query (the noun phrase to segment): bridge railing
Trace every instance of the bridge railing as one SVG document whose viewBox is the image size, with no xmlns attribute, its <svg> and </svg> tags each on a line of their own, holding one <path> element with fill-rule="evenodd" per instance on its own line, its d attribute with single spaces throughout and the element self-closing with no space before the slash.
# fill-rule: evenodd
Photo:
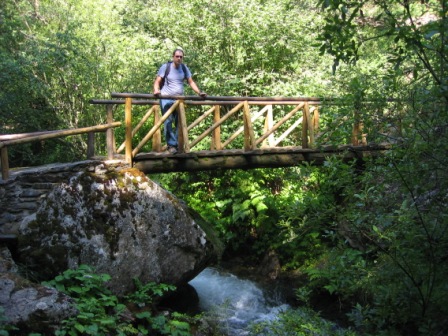
<svg viewBox="0 0 448 336">
<path fill-rule="evenodd" d="M 178 153 L 188 153 L 201 145 L 199 150 L 214 150 L 233 149 L 235 145 L 247 152 L 261 148 L 272 148 L 284 144 L 306 148 L 313 147 L 319 126 L 319 107 L 322 101 L 318 98 L 264 97 L 237 97 L 209 96 L 205 99 L 195 96 L 155 96 L 151 94 L 119 93 L 111 93 L 112 98 L 121 98 L 110 100 L 91 100 L 92 104 L 107 105 L 108 112 L 112 110 L 111 106 L 118 105 L 124 105 L 125 121 L 125 140 L 117 150 L 117 154 L 125 149 L 125 160 L 130 163 L 142 148 L 150 142 L 152 152 L 162 152 L 165 148 L 161 143 L 161 127 L 168 116 L 177 110 L 178 116 Z M 139 122 L 135 126 L 133 106 L 146 105 L 151 106 Z M 159 106 L 159 98 L 176 100 L 174 104 L 168 112 L 161 116 Z M 152 125 L 137 145 L 133 146 L 133 138 L 141 129 L 144 125 L 151 124 L 148 120 L 152 115 Z M 359 136 L 362 131 L 362 123 L 353 126 L 353 145 L 366 140 Z M 202 106 L 200 113 L 193 114 L 194 107 Z M 274 111 L 275 107 L 282 111 Z"/>
<path fill-rule="evenodd" d="M 116 127 L 121 126 L 122 122 L 114 122 L 110 119 L 110 123 L 106 124 L 82 128 L 62 130 L 45 131 L 28 133 L 0 135 L 0 158 L 2 177 L 3 181 L 9 179 L 9 169 L 8 148 L 9 146 L 55 138 L 63 137 L 88 133 L 87 150 L 87 158 L 91 158 L 95 155 L 94 150 L 94 134 L 97 132 L 106 132 L 106 138 L 108 157 L 112 159 L 114 154 L 113 139 L 113 128 Z"/>
<path fill-rule="evenodd" d="M 111 159 L 124 151 L 126 161 L 131 164 L 136 156 L 150 145 L 150 152 L 157 153 L 163 152 L 165 148 L 162 144 L 162 125 L 171 113 L 178 113 L 179 126 L 178 153 L 189 153 L 193 151 L 239 149 L 247 152 L 267 148 L 291 147 L 307 149 L 313 147 L 318 137 L 320 144 L 330 144 L 324 139 L 330 139 L 339 129 L 344 128 L 345 135 L 351 128 L 351 141 L 347 138 L 342 145 L 346 145 L 350 141 L 352 146 L 367 145 L 367 141 L 362 118 L 358 109 L 346 110 L 341 117 L 323 122 L 325 129 L 320 130 L 320 109 L 323 103 L 320 98 L 268 97 L 241 97 L 209 96 L 204 99 L 197 96 L 155 96 L 151 94 L 121 93 L 112 93 L 112 100 L 90 100 L 92 104 L 106 105 L 107 117 L 107 124 L 77 129 L 39 132 L 20 134 L 0 135 L 0 146 L 2 178 L 6 180 L 9 176 L 8 146 L 79 134 L 88 133 L 87 158 L 94 157 L 94 132 L 106 132 L 107 159 Z M 124 104 L 124 140 L 117 149 L 114 128 L 123 125 L 121 121 L 114 121 L 114 108 Z M 159 107 L 160 98 L 172 99 L 176 102 L 165 115 L 161 115 Z M 140 114 L 132 110 L 137 106 L 150 106 L 142 118 L 136 122 Z M 120 139 L 123 134 L 123 129 L 119 129 Z M 324 102 L 333 104 L 329 98 Z M 146 134 L 140 135 L 148 127 Z M 375 129 L 381 130 L 381 125 Z M 350 126 L 347 122 L 354 123 Z"/>
</svg>

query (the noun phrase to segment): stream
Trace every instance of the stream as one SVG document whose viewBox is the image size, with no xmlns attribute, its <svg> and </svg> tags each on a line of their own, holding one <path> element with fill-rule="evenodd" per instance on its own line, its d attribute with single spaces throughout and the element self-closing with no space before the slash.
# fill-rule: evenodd
<svg viewBox="0 0 448 336">
<path fill-rule="evenodd" d="M 278 313 L 288 309 L 289 305 L 282 300 L 282 294 L 275 291 L 269 292 L 265 291 L 253 281 L 242 279 L 230 273 L 213 268 L 207 268 L 189 283 L 196 291 L 199 297 L 199 308 L 203 311 L 213 314 L 219 322 L 222 329 L 230 336 L 250 335 L 250 325 L 254 323 L 276 319 Z"/>
</svg>

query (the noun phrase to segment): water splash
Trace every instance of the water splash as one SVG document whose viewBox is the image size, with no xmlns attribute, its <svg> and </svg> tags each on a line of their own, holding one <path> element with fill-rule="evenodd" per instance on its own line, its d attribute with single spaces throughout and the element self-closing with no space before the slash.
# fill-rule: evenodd
<svg viewBox="0 0 448 336">
<path fill-rule="evenodd" d="M 223 328 L 227 330 L 229 336 L 240 336 L 249 334 L 250 324 L 265 321 L 272 321 L 278 316 L 279 312 L 283 311 L 289 308 L 288 304 L 283 304 L 279 302 L 273 304 L 267 301 L 263 292 L 254 282 L 236 277 L 235 275 L 212 268 L 207 268 L 194 279 L 189 284 L 194 287 L 199 297 L 199 303 L 201 310 L 211 313 L 217 318 Z"/>
</svg>

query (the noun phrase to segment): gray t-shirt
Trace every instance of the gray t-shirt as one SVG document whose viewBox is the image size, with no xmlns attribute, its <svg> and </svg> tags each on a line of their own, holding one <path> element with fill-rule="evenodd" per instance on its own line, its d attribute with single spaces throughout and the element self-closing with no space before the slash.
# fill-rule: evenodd
<svg viewBox="0 0 448 336">
<path fill-rule="evenodd" d="M 161 90 L 161 95 L 183 95 L 184 89 L 183 81 L 191 77 L 191 73 L 188 67 L 185 65 L 186 70 L 188 74 L 184 74 L 183 67 L 181 64 L 176 70 L 174 63 L 164 63 L 160 68 L 157 75 L 164 78 L 167 65 L 171 66 L 171 69 L 165 81 L 164 85 Z"/>
</svg>

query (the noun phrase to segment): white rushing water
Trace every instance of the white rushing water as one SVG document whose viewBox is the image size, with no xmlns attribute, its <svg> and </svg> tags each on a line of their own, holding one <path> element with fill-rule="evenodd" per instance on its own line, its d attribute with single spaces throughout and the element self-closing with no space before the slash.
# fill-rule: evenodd
<svg viewBox="0 0 448 336">
<path fill-rule="evenodd" d="M 201 310 L 214 314 L 219 321 L 221 326 L 229 336 L 234 336 L 249 335 L 249 324 L 264 321 L 269 321 L 275 319 L 280 311 L 288 309 L 289 305 L 278 302 L 271 303 L 267 300 L 264 293 L 254 282 L 239 278 L 229 273 L 223 272 L 213 268 L 207 268 L 189 283 L 195 288 L 199 297 L 199 303 Z"/>
</svg>

